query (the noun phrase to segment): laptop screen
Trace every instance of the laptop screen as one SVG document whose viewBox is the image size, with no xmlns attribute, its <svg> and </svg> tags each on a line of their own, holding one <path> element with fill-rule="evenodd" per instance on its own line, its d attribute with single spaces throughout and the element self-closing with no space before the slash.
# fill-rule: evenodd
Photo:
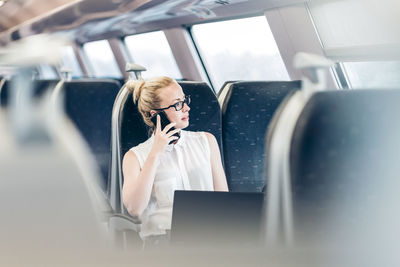
<svg viewBox="0 0 400 267">
<path fill-rule="evenodd" d="M 175 191 L 171 229 L 171 244 L 192 245 L 226 244 L 231 243 L 235 245 L 246 245 L 257 244 L 260 239 L 263 214 L 264 193 L 223 192 L 205 191 Z"/>
</svg>

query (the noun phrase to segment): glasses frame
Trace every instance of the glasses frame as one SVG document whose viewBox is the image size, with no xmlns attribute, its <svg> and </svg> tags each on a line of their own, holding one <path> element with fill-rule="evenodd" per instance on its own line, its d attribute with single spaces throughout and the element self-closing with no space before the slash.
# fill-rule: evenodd
<svg viewBox="0 0 400 267">
<path fill-rule="evenodd" d="M 183 101 L 179 101 L 169 106 L 164 108 L 154 109 L 152 110 L 158 111 L 162 111 L 168 109 L 172 107 L 176 110 L 174 111 L 179 111 L 183 109 L 185 102 L 189 107 L 189 105 L 191 102 L 191 100 L 190 95 L 185 95 L 185 97 Z M 177 109 L 178 104 L 183 106 L 179 109 Z"/>
</svg>

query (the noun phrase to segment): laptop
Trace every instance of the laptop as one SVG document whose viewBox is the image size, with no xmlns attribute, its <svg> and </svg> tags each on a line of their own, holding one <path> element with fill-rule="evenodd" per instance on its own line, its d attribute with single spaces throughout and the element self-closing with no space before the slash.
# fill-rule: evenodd
<svg viewBox="0 0 400 267">
<path fill-rule="evenodd" d="M 259 244 L 261 237 L 264 197 L 264 193 L 232 192 L 198 191 L 183 191 L 177 190 L 174 195 L 173 213 L 171 227 L 171 245 L 195 246 L 210 245 L 242 245 L 246 246 Z"/>
</svg>

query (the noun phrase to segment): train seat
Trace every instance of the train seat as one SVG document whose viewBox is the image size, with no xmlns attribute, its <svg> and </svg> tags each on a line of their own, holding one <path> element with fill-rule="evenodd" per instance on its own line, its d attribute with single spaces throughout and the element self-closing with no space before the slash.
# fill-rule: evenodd
<svg viewBox="0 0 400 267">
<path fill-rule="evenodd" d="M 37 99 L 41 97 L 48 89 L 51 90 L 55 87 L 59 80 L 34 80 L 33 83 L 33 97 Z M 10 84 L 13 80 L 3 80 L 3 81 L 0 85 L 0 106 L 4 108 L 7 108 L 9 104 L 9 94 L 10 94 L 9 90 Z"/>
<path fill-rule="evenodd" d="M 65 81 L 60 91 L 64 95 L 65 109 L 68 116 L 76 126 L 89 146 L 99 166 L 104 183 L 102 189 L 106 192 L 106 184 L 108 180 L 111 151 L 111 121 L 112 109 L 114 102 L 119 90 L 119 83 L 113 80 L 76 80 L 72 81 Z"/>
<path fill-rule="evenodd" d="M 281 140 L 283 135 L 274 129 L 267 134 L 273 136 L 270 145 L 277 144 L 277 150 L 283 149 L 282 144 L 289 144 L 288 154 L 270 153 L 267 164 L 271 170 L 277 166 L 282 166 L 283 169 L 269 173 L 269 196 L 268 203 L 275 203 L 275 207 L 269 206 L 268 210 L 281 210 L 279 214 L 290 214 L 281 221 L 274 224 L 292 226 L 282 231 L 285 238 L 300 245 L 344 247 L 373 249 L 372 244 L 377 247 L 388 246 L 392 237 L 399 234 L 398 225 L 400 218 L 399 214 L 393 210 L 395 203 L 399 203 L 400 198 L 398 192 L 399 185 L 400 161 L 398 154 L 400 150 L 400 105 L 400 90 L 375 90 L 327 91 L 314 93 L 299 110 L 298 117 L 294 119 L 292 135 L 286 140 Z M 280 218 L 276 212 L 266 223 L 271 225 L 273 218 Z M 277 116 L 278 123 L 287 121 L 283 116 Z M 288 203 L 279 204 L 279 199 L 289 199 Z M 285 205 L 288 209 L 282 210 Z"/>
<path fill-rule="evenodd" d="M 238 81 L 231 80 L 229 81 L 225 81 L 224 83 L 219 90 L 217 94 L 218 101 L 220 105 L 221 109 L 223 106 L 224 102 L 227 97 L 227 96 L 231 89 L 231 85 Z"/>
<path fill-rule="evenodd" d="M 234 191 L 255 192 L 261 192 L 264 185 L 263 169 L 265 152 L 264 151 L 264 135 L 274 113 L 280 104 L 287 95 L 294 90 L 298 89 L 301 85 L 300 81 L 278 81 L 274 82 L 260 81 L 254 81 L 248 82 L 242 81 L 231 84 L 223 104 L 222 111 L 223 143 L 224 153 L 225 169 L 230 190 Z"/>
</svg>

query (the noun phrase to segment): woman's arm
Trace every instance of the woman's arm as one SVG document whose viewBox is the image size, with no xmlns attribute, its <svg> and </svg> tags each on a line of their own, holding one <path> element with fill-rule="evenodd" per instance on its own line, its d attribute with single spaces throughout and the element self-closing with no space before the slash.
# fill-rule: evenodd
<svg viewBox="0 0 400 267">
<path fill-rule="evenodd" d="M 122 165 L 123 169 L 124 180 L 122 192 L 123 202 L 129 213 L 133 216 L 140 216 L 149 203 L 150 198 L 158 164 L 159 157 L 169 142 L 177 139 L 177 137 L 172 135 L 181 129 L 177 129 L 167 133 L 169 129 L 175 125 L 175 123 L 171 123 L 168 125 L 161 131 L 160 117 L 157 115 L 157 125 L 154 137 L 154 142 L 151 150 L 145 161 L 142 169 L 140 169 L 140 164 L 134 152 L 128 151 L 124 156 Z"/>
<path fill-rule="evenodd" d="M 140 168 L 139 162 L 136 156 L 133 151 L 128 151 L 124 156 L 122 165 L 123 169 L 124 180 L 122 194 L 124 204 L 130 214 L 135 217 L 141 215 L 144 210 L 147 206 L 150 199 L 151 193 L 152 188 L 156 171 L 158 164 L 158 155 L 149 155 L 146 160 L 142 170 Z"/>
<path fill-rule="evenodd" d="M 206 134 L 210 148 L 210 149 L 211 158 L 210 156 L 212 171 L 213 178 L 214 188 L 215 191 L 228 191 L 228 187 L 224 170 L 222 164 L 219 147 L 216 138 L 210 133 L 206 132 L 205 134 Z"/>
</svg>

